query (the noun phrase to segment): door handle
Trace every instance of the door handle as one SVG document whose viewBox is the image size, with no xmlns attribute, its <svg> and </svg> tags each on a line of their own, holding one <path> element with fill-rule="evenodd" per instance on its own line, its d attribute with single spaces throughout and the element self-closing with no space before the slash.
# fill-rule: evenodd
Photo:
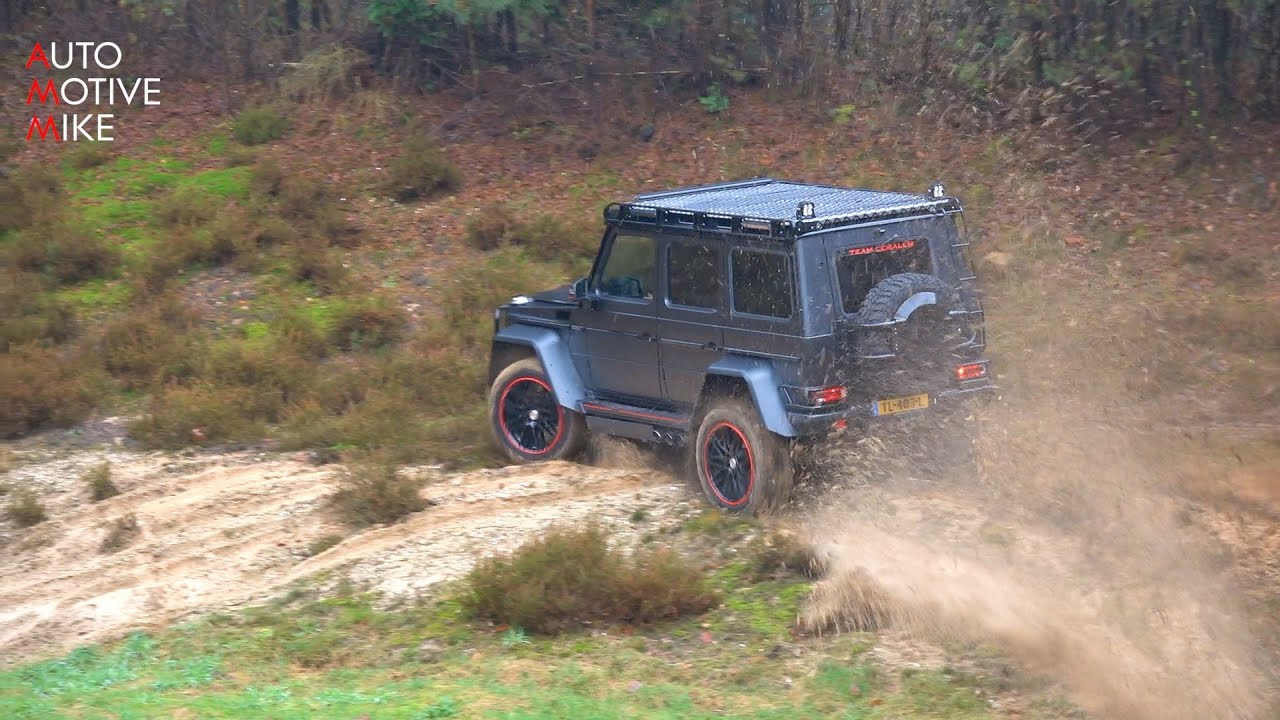
<svg viewBox="0 0 1280 720">
<path fill-rule="evenodd" d="M 657 340 L 655 336 L 650 333 L 646 333 L 639 334 L 638 338 L 645 341 L 653 342 Z"/>
<path fill-rule="evenodd" d="M 714 342 L 709 342 L 702 345 L 703 348 L 714 351 L 720 349 L 718 345 Z"/>
</svg>

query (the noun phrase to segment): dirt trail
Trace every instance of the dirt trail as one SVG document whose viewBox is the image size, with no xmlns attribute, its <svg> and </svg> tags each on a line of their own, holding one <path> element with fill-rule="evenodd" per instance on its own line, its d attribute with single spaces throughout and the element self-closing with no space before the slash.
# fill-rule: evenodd
<svg viewBox="0 0 1280 720">
<path fill-rule="evenodd" d="M 20 467 L 10 473 L 10 480 L 39 484 L 51 519 L 0 546 L 0 662 L 56 655 L 73 647 L 214 608 L 233 607 L 268 598 L 290 582 L 337 567 L 358 582 L 394 596 L 415 593 L 464 573 L 478 556 L 511 548 L 550 523 L 592 518 L 625 526 L 627 516 L 636 506 L 673 506 L 689 499 L 684 487 L 661 473 L 589 467 L 564 463 L 478 472 L 439 479 L 422 490 L 436 505 L 400 524 L 366 530 L 311 558 L 307 547 L 325 534 L 349 532 L 326 509 L 325 497 L 332 491 L 335 467 L 315 467 L 297 459 L 240 453 L 200 460 L 122 453 L 80 452 L 49 463 Z M 99 503 L 88 503 L 78 478 L 84 469 L 105 457 L 113 462 L 113 477 L 124 493 Z M 141 530 L 134 543 L 114 554 L 98 550 L 114 519 L 133 513 Z"/>
</svg>

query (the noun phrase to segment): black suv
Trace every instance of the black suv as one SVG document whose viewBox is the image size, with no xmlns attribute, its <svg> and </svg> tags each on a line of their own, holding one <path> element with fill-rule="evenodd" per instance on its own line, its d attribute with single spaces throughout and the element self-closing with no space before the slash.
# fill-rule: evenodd
<svg viewBox="0 0 1280 720">
<path fill-rule="evenodd" d="M 924 410 L 993 388 L 984 352 L 983 314 L 958 220 L 963 208 L 936 183 L 924 196 L 760 179 L 642 194 L 604 209 L 606 228 L 591 274 L 565 287 L 513 300 L 497 309 L 489 373 L 491 421 L 497 441 L 510 458 L 523 462 L 571 457 L 583 449 L 588 431 L 691 448 L 691 462 L 708 500 L 729 511 L 757 511 L 785 502 L 793 484 L 791 443 L 845 429 L 849 422 Z"/>
</svg>

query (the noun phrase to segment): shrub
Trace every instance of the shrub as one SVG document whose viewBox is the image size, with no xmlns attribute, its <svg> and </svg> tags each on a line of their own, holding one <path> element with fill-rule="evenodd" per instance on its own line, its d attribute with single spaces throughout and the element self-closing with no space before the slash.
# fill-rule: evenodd
<svg viewBox="0 0 1280 720">
<path fill-rule="evenodd" d="M 395 199 L 404 202 L 428 198 L 436 194 L 454 192 L 462 186 L 461 172 L 431 143 L 423 137 L 414 137 L 404 144 L 399 155 L 388 164 L 388 177 L 385 190 Z"/>
<path fill-rule="evenodd" d="M 12 521 L 21 528 L 30 527 L 47 520 L 46 510 L 34 492 L 25 488 L 13 492 L 9 503 L 6 509 L 7 514 Z"/>
<path fill-rule="evenodd" d="M 471 219 L 466 225 L 464 237 L 468 245 L 477 250 L 484 252 L 495 250 L 509 241 L 518 224 L 515 213 L 506 205 L 498 205 L 484 211 L 482 214 Z"/>
<path fill-rule="evenodd" d="M 89 488 L 91 500 L 97 502 L 116 496 L 121 493 L 111 478 L 111 466 L 109 462 L 103 462 L 87 472 L 82 479 Z"/>
<path fill-rule="evenodd" d="M 120 550 L 132 543 L 139 533 L 140 526 L 135 515 L 131 513 L 116 519 L 112 524 L 111 528 L 100 544 L 99 551 L 103 553 L 112 553 Z"/>
<path fill-rule="evenodd" d="M 408 315 L 404 309 L 383 297 L 368 301 L 346 305 L 338 311 L 330 332 L 330 343 L 343 350 L 374 349 L 400 342 L 404 338 L 408 322 Z"/>
<path fill-rule="evenodd" d="M 84 170 L 103 165 L 110 161 L 112 155 L 106 144 L 101 142 L 89 142 L 87 143 L 77 143 L 77 148 L 67 155 L 67 160 L 71 167 L 80 170 Z"/>
<path fill-rule="evenodd" d="M 188 186 L 176 188 L 155 204 L 154 217 L 167 227 L 176 227 L 180 226 L 195 227 L 209 222 L 219 214 L 220 202 L 211 195 L 196 188 Z"/>
<path fill-rule="evenodd" d="M 250 187 L 258 193 L 271 196 L 277 196 L 281 191 L 285 178 L 284 172 L 279 163 L 274 157 L 267 156 L 257 162 L 252 171 L 250 178 Z"/>
<path fill-rule="evenodd" d="M 528 253 L 538 259 L 546 261 L 580 263 L 593 257 L 597 246 L 598 238 L 594 232 L 584 232 L 583 225 L 552 215 L 539 215 L 527 221 L 521 220 L 516 212 L 505 206 L 498 206 L 471 220 L 466 226 L 465 237 L 468 245 L 480 251 L 491 251 L 507 244 L 528 248 Z"/>
<path fill-rule="evenodd" d="M 45 274 L 59 284 L 73 284 L 109 274 L 118 265 L 119 255 L 94 233 L 68 223 L 58 222 L 22 231 L 8 246 L 9 263 L 23 271 Z"/>
<path fill-rule="evenodd" d="M 0 233 L 50 222 L 61 214 L 63 193 L 60 176 L 53 170 L 42 166 L 27 166 L 6 177 L 0 177 L 0 208 L 4 208 L 4 212 L 0 212 Z"/>
<path fill-rule="evenodd" d="M 280 187 L 278 199 L 278 213 L 288 222 L 303 226 L 303 233 L 322 239 L 331 244 L 352 245 L 353 232 L 342 212 L 338 208 L 333 194 L 329 187 L 315 180 L 306 177 L 292 176 L 284 179 Z"/>
<path fill-rule="evenodd" d="M 465 577 L 462 604 L 470 614 L 534 632 L 555 633 L 588 621 L 623 622 L 631 624 L 645 624 L 703 612 L 720 601 L 709 587 L 700 569 L 681 556 L 669 550 L 639 551 L 629 559 L 620 551 L 609 546 L 605 532 L 595 525 L 576 529 L 554 529 L 516 550 L 511 556 L 484 559 Z"/>
<path fill-rule="evenodd" d="M 338 252 L 320 241 L 308 239 L 297 242 L 293 245 L 289 254 L 291 275 L 296 280 L 312 283 L 319 294 L 332 294 L 340 291 L 345 287 L 348 273 Z"/>
<path fill-rule="evenodd" d="M 0 404 L 0 437 L 15 437 L 46 423 L 58 426 L 69 426 L 84 419 L 104 394 L 105 389 L 101 372 L 89 357 L 31 344 L 10 347 L 9 352 L 0 355 Z"/>
<path fill-rule="evenodd" d="M 239 113 L 235 119 L 232 131 L 234 138 L 244 145 L 259 145 L 279 139 L 287 132 L 289 120 L 275 107 L 268 105 L 247 108 Z"/>
<path fill-rule="evenodd" d="M 409 514 L 425 510 L 429 503 L 420 493 L 421 482 L 404 475 L 392 464 L 382 458 L 366 460 L 355 465 L 340 476 L 338 490 L 333 496 L 333 504 L 347 521 L 355 525 L 370 525 L 396 522 Z"/>
<path fill-rule="evenodd" d="M 129 389 L 141 388 L 153 382 L 166 382 L 173 379 L 191 377 L 195 371 L 195 364 L 203 354 L 198 350 L 206 339 L 196 331 L 201 321 L 201 315 L 175 295 L 165 294 L 129 311 L 107 324 L 100 341 L 100 356 L 106 369 Z"/>
<path fill-rule="evenodd" d="M 195 382 L 188 386 L 171 385 L 154 394 L 148 401 L 144 415 L 130 425 L 131 434 L 149 447 L 175 449 L 195 444 L 207 444 L 229 440 L 260 438 L 265 428 L 254 410 L 263 400 L 251 387 L 222 386 L 207 382 Z"/>
<path fill-rule="evenodd" d="M 303 358 L 321 358 L 328 354 L 328 346 L 324 333 L 313 319 L 292 306 L 285 306 L 268 322 L 268 334 L 273 340 L 274 348 L 292 356 Z"/>
<path fill-rule="evenodd" d="M 56 343 L 64 341 L 72 336 L 76 328 L 74 313 L 67 303 L 58 301 L 51 297 L 37 274 L 12 269 L 0 275 L 0 352 L 6 351 L 10 346 L 35 341 L 49 340 Z"/>
<path fill-rule="evenodd" d="M 290 73 L 281 79 L 280 85 L 282 94 L 292 100 L 303 102 L 311 102 L 340 99 L 350 95 L 360 85 L 358 71 L 368 63 L 367 55 L 354 49 L 334 45 L 310 51 L 292 69 Z"/>
<path fill-rule="evenodd" d="M 224 159 L 225 166 L 229 168 L 253 165 L 258 161 L 258 152 L 250 148 L 236 147 L 232 147 L 227 150 Z"/>
</svg>

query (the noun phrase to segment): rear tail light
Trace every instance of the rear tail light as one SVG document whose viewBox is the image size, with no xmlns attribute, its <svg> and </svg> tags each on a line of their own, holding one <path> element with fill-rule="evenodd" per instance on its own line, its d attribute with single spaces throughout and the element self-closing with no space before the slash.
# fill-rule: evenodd
<svg viewBox="0 0 1280 720">
<path fill-rule="evenodd" d="M 960 381 L 965 381 L 979 379 L 983 378 L 987 376 L 987 368 L 985 364 L 981 363 L 971 363 L 957 366 L 956 371 L 956 378 Z"/>
<path fill-rule="evenodd" d="M 810 405 L 817 406 L 829 405 L 843 401 L 847 396 L 847 389 L 843 386 L 833 386 L 829 387 L 807 391 L 806 396 Z"/>
</svg>

